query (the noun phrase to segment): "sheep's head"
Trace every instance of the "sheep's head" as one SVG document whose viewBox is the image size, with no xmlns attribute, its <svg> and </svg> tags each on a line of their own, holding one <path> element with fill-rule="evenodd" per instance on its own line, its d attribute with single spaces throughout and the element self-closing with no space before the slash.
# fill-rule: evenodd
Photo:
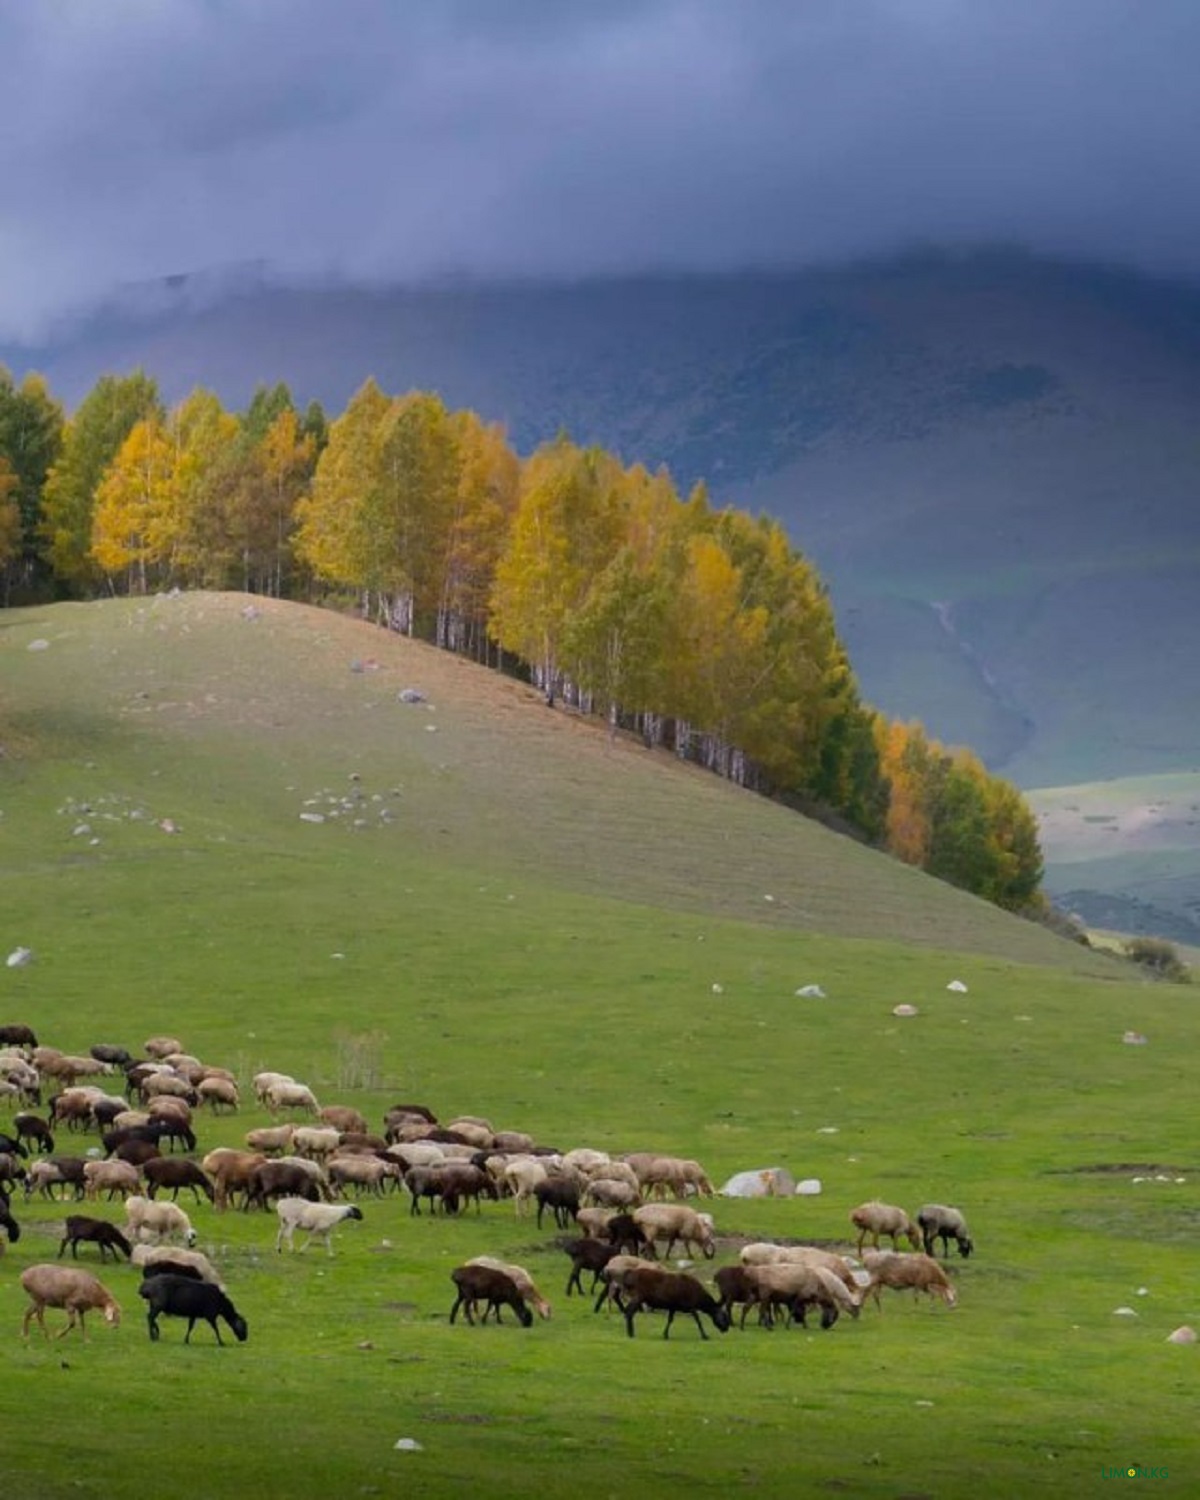
<svg viewBox="0 0 1200 1500">
<path fill-rule="evenodd" d="M 113 1327 L 119 1326 L 121 1315 L 119 1304 L 114 1300 L 110 1298 L 103 1308 L 103 1315 L 105 1323 Z"/>
<path fill-rule="evenodd" d="M 248 1326 L 246 1320 L 239 1315 L 233 1315 L 226 1320 L 239 1342 L 245 1342 L 248 1337 Z"/>
<path fill-rule="evenodd" d="M 960 1255 L 963 1259 L 969 1257 L 974 1248 L 972 1239 L 964 1231 L 957 1236 L 957 1242 Z"/>
<path fill-rule="evenodd" d="M 186 1246 L 190 1248 L 196 1244 L 198 1236 L 194 1228 L 189 1227 L 184 1237 Z"/>
<path fill-rule="evenodd" d="M 719 1332 L 726 1332 L 731 1326 L 731 1316 L 729 1310 L 725 1306 L 717 1305 L 711 1314 L 713 1324 Z"/>
<path fill-rule="evenodd" d="M 356 1205 L 351 1204 L 345 1217 L 350 1219 L 363 1220 L 363 1215 L 361 1209 Z"/>
</svg>

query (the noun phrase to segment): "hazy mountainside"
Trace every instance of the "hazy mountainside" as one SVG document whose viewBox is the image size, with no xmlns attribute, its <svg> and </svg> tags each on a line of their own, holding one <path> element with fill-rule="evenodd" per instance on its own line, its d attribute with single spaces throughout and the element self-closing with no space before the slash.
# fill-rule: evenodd
<svg viewBox="0 0 1200 1500">
<path fill-rule="evenodd" d="M 505 422 L 522 452 L 559 429 L 672 470 L 682 486 L 704 477 L 717 501 L 777 513 L 829 582 L 864 695 L 894 716 L 920 718 L 936 737 L 977 747 L 991 768 L 1030 788 L 1191 770 L 1200 738 L 1200 699 L 1185 691 L 1198 624 L 1200 289 L 1002 252 L 962 257 L 927 256 L 827 272 L 486 287 L 448 285 L 417 290 L 282 289 L 251 273 L 230 281 L 183 278 L 128 297 L 38 349 L 0 351 L 15 372 L 39 367 L 64 399 L 76 401 L 103 371 L 145 366 L 172 399 L 203 383 L 240 405 L 258 382 L 286 379 L 301 401 L 315 396 L 336 411 L 369 373 L 391 391 L 420 385 Z"/>
</svg>

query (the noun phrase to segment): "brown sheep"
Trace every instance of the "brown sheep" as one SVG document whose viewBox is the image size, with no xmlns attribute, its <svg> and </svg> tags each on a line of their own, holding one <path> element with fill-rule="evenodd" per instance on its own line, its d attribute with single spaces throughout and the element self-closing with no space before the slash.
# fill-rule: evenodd
<svg viewBox="0 0 1200 1500">
<path fill-rule="evenodd" d="M 923 1291 L 932 1298 L 937 1297 L 953 1308 L 957 1301 L 956 1293 L 943 1268 L 934 1258 L 923 1253 L 867 1252 L 864 1262 L 871 1276 L 864 1297 L 873 1296 L 878 1310 L 882 1311 L 880 1293 L 882 1288 L 913 1289 L 915 1301 Z"/>
<path fill-rule="evenodd" d="M 922 1250 L 923 1238 L 919 1227 L 902 1208 L 873 1200 L 856 1207 L 850 1214 L 851 1221 L 858 1230 L 857 1253 L 861 1257 L 866 1236 L 871 1235 L 873 1248 L 878 1249 L 880 1234 L 891 1237 L 893 1249 L 898 1249 L 898 1238 L 902 1235 L 907 1237 L 914 1251 Z"/>
<path fill-rule="evenodd" d="M 84 1319 L 87 1311 L 95 1309 L 101 1310 L 107 1324 L 116 1327 L 120 1320 L 120 1307 L 109 1291 L 92 1275 L 76 1268 L 49 1264 L 29 1266 L 20 1276 L 21 1284 L 32 1300 L 23 1320 L 22 1336 L 28 1340 L 30 1321 L 36 1317 L 44 1336 L 49 1337 L 43 1315 L 47 1307 L 62 1308 L 67 1312 L 68 1322 L 55 1337 L 62 1337 L 78 1325 L 84 1341 L 88 1341 Z"/>
</svg>

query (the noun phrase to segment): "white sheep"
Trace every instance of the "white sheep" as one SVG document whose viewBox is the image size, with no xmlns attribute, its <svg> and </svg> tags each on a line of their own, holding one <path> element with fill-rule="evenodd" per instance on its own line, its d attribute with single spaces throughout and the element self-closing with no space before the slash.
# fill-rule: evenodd
<svg viewBox="0 0 1200 1500">
<path fill-rule="evenodd" d="M 712 1216 L 699 1213 L 682 1204 L 647 1204 L 635 1210 L 632 1217 L 646 1236 L 652 1248 L 660 1238 L 666 1241 L 665 1255 L 669 1255 L 677 1240 L 682 1241 L 690 1252 L 698 1245 L 705 1256 L 710 1259 L 716 1254 Z"/>
<path fill-rule="evenodd" d="M 550 1319 L 552 1312 L 550 1304 L 541 1293 L 525 1268 L 485 1255 L 472 1258 L 467 1264 L 486 1267 L 507 1274 L 515 1285 L 523 1300 L 529 1305 L 544 1319 Z"/>
<path fill-rule="evenodd" d="M 314 1116 L 318 1115 L 319 1107 L 316 1098 L 311 1089 L 304 1084 L 293 1082 L 278 1082 L 268 1088 L 265 1101 L 270 1112 L 274 1115 L 285 1109 L 303 1110 Z"/>
<path fill-rule="evenodd" d="M 232 1110 L 238 1110 L 240 1101 L 237 1085 L 233 1081 L 220 1077 L 208 1076 L 200 1079 L 195 1089 L 201 1102 L 210 1104 L 215 1114 L 219 1105 L 223 1105 Z"/>
<path fill-rule="evenodd" d="M 292 1141 L 292 1148 L 295 1154 L 313 1159 L 326 1158 L 333 1154 L 339 1146 L 341 1135 L 340 1131 L 330 1126 L 297 1126 L 294 1130 Z"/>
<path fill-rule="evenodd" d="M 131 1259 L 133 1265 L 144 1270 L 160 1265 L 186 1265 L 195 1270 L 203 1280 L 223 1291 L 227 1290 L 215 1268 L 203 1252 L 169 1245 L 151 1245 L 139 1242 L 133 1248 Z"/>
<path fill-rule="evenodd" d="M 270 1089 L 278 1084 L 292 1083 L 296 1081 L 290 1075 L 274 1071 L 261 1071 L 253 1076 L 252 1083 L 259 1104 L 265 1104 Z"/>
<path fill-rule="evenodd" d="M 135 1195 L 126 1199 L 127 1233 L 130 1239 L 163 1241 L 177 1234 L 188 1247 L 195 1245 L 197 1236 L 186 1213 L 174 1202 L 158 1201 Z"/>
<path fill-rule="evenodd" d="M 331 1236 L 333 1229 L 347 1219 L 363 1220 L 362 1210 L 355 1204 L 335 1204 L 314 1203 L 298 1197 L 283 1197 L 276 1202 L 276 1210 L 280 1223 L 276 1241 L 276 1250 L 281 1252 L 285 1238 L 290 1249 L 294 1249 L 294 1233 L 297 1228 L 305 1230 L 307 1237 L 301 1251 L 306 1250 L 314 1237 L 323 1239 L 329 1256 L 333 1255 Z"/>
<path fill-rule="evenodd" d="M 879 1249 L 879 1235 L 888 1235 L 892 1240 L 893 1249 L 897 1249 L 898 1236 L 907 1236 L 914 1250 L 921 1250 L 923 1242 L 920 1229 L 902 1208 L 875 1200 L 857 1206 L 850 1214 L 851 1221 L 859 1231 L 857 1253 L 861 1257 L 866 1236 L 871 1235 L 873 1248 Z"/>
<path fill-rule="evenodd" d="M 95 1200 L 103 1191 L 111 1199 L 118 1194 L 125 1196 L 138 1193 L 141 1183 L 139 1169 L 131 1163 L 117 1159 L 99 1161 L 89 1161 L 84 1165 L 85 1197 Z"/>
</svg>

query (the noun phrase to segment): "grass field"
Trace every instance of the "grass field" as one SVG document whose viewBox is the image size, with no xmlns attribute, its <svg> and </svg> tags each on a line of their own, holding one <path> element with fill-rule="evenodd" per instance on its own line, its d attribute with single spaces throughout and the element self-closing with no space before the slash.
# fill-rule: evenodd
<svg viewBox="0 0 1200 1500">
<path fill-rule="evenodd" d="M 218 1350 L 204 1329 L 186 1349 L 176 1322 L 151 1346 L 128 1267 L 102 1273 L 126 1307 L 120 1330 L 22 1345 L 20 1269 L 55 1255 L 67 1206 L 14 1202 L 24 1233 L 0 1261 L 0 1397 L 6 1497 L 141 1497 L 163 1469 L 203 1496 L 433 1495 L 706 1494 L 929 1496 L 1102 1493 L 1106 1468 L 1159 1465 L 1186 1491 L 1200 1472 L 1193 1418 L 1196 1350 L 1164 1342 L 1177 1324 L 1196 1323 L 1195 991 L 1145 983 L 1112 959 L 1069 945 L 723 784 L 545 709 L 522 686 L 356 623 L 298 608 L 201 595 L 0 615 L 0 944 L 35 950 L 29 966 L 0 970 L 0 1021 L 21 1020 L 70 1051 L 172 1031 L 207 1062 L 284 1069 L 375 1118 L 401 1095 L 531 1132 L 543 1142 L 696 1155 L 714 1178 L 775 1163 L 823 1182 L 818 1198 L 714 1202 L 723 1263 L 746 1235 L 845 1241 L 850 1207 L 867 1197 L 957 1202 L 968 1214 L 979 1253 L 952 1267 L 961 1299 L 953 1313 L 893 1299 L 825 1333 L 734 1331 L 701 1343 L 694 1329 L 641 1320 L 637 1336 L 562 1292 L 568 1266 L 554 1234 L 497 1203 L 460 1219 L 411 1218 L 404 1198 L 373 1199 L 337 1239 L 337 1254 L 274 1255 L 274 1217 L 196 1209 L 193 1221 L 251 1326 L 248 1344 Z M 554 1302 L 554 1319 L 529 1329 L 449 1327 L 452 1266 L 484 1250 L 523 1261 Z M 201 1148 L 235 1143 L 265 1116 L 251 1110 L 200 1125 Z"/>
</svg>

